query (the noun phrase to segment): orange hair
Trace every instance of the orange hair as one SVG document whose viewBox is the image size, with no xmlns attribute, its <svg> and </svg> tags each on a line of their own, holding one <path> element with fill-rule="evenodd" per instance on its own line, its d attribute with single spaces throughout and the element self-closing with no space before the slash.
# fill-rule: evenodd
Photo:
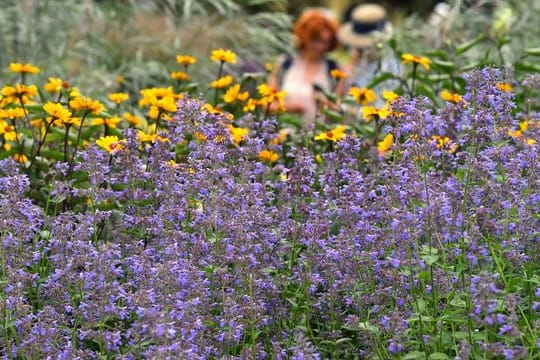
<svg viewBox="0 0 540 360">
<path fill-rule="evenodd" d="M 308 42 L 318 37 L 323 30 L 328 30 L 332 36 L 331 42 L 329 46 L 328 51 L 334 50 L 338 44 L 337 33 L 339 26 L 337 22 L 330 18 L 321 11 L 316 9 L 311 9 L 304 12 L 296 22 L 293 27 L 293 31 L 299 42 L 298 45 L 300 49 L 303 49 Z"/>
</svg>

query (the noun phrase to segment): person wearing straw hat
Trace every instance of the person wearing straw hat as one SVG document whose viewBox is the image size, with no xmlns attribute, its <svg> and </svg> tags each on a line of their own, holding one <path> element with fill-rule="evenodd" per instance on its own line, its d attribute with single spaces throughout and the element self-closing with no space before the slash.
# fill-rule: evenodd
<svg viewBox="0 0 540 360">
<path fill-rule="evenodd" d="M 351 59 L 347 69 L 351 84 L 360 87 L 368 87 L 377 75 L 381 73 L 391 73 L 397 75 L 400 71 L 400 64 L 392 57 L 383 56 L 382 43 L 387 40 L 392 36 L 393 30 L 391 23 L 387 20 L 387 13 L 384 7 L 380 5 L 371 3 L 364 3 L 353 8 L 350 12 L 350 17 L 338 30 L 337 37 L 341 44 L 350 49 L 351 53 Z M 379 94 L 384 90 L 393 90 L 400 84 L 395 81 L 387 81 L 372 89 Z"/>
</svg>

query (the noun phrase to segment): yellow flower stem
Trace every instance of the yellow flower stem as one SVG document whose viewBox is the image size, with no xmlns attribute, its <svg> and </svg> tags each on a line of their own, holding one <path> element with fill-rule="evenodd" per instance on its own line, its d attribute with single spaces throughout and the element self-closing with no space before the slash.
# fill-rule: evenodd
<svg viewBox="0 0 540 360">
<path fill-rule="evenodd" d="M 220 78 L 222 74 L 224 63 L 225 62 L 221 61 L 220 64 L 218 72 L 217 79 L 221 79 Z M 213 105 L 215 106 L 217 105 L 218 95 L 219 90 L 217 86 L 215 88 L 214 100 Z"/>
<path fill-rule="evenodd" d="M 73 165 L 73 162 L 77 152 L 80 139 L 82 133 L 82 129 L 84 125 L 84 121 L 90 110 L 86 109 L 82 117 L 81 118 L 80 127 L 79 125 L 78 133 L 74 148 L 73 153 L 71 158 L 70 167 Z"/>
</svg>

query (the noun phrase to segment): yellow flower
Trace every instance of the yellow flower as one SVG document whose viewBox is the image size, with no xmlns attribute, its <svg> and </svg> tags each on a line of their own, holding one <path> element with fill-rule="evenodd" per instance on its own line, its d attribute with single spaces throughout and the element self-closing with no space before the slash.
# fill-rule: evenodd
<svg viewBox="0 0 540 360">
<path fill-rule="evenodd" d="M 30 74 L 35 74 L 39 73 L 40 69 L 37 67 L 29 63 L 23 63 L 25 64 L 17 63 L 10 63 L 9 68 L 10 66 L 10 71 L 15 73 Z"/>
<path fill-rule="evenodd" d="M 176 100 L 172 97 L 166 97 L 159 99 L 153 99 L 151 107 L 149 111 L 149 116 L 153 119 L 157 119 L 160 114 L 166 115 L 166 113 L 171 113 L 177 111 Z M 166 119 L 165 115 L 163 118 Z"/>
<path fill-rule="evenodd" d="M 366 88 L 359 88 L 355 86 L 354 86 L 349 89 L 349 95 L 353 96 L 357 103 L 364 106 L 376 100 L 376 96 L 375 92 L 370 89 Z"/>
<path fill-rule="evenodd" d="M 233 51 L 220 48 L 220 49 L 213 50 L 211 54 L 211 60 L 217 62 L 223 62 L 235 64 L 236 62 L 236 55 Z"/>
<path fill-rule="evenodd" d="M 64 125 L 64 126 L 69 124 L 70 125 L 80 126 L 81 124 L 81 119 L 77 117 L 70 117 L 72 118 L 67 118 L 62 121 L 62 125 Z"/>
<path fill-rule="evenodd" d="M 518 124 L 519 128 L 522 132 L 524 132 L 528 129 L 529 125 L 529 122 L 526 120 L 522 121 Z"/>
<path fill-rule="evenodd" d="M 43 105 L 43 110 L 48 114 L 52 116 L 54 120 L 59 120 L 62 122 L 68 122 L 72 115 L 71 111 L 70 111 L 62 106 L 62 104 L 50 102 L 47 102 L 47 103 Z"/>
<path fill-rule="evenodd" d="M 269 163 L 272 163 L 277 162 L 279 158 L 279 154 L 276 153 L 276 152 L 269 150 L 263 150 L 259 152 L 258 156 L 260 160 L 265 161 Z"/>
<path fill-rule="evenodd" d="M 272 143 L 278 145 L 276 144 L 281 144 L 285 141 L 287 136 L 290 132 L 290 130 L 288 129 L 283 129 L 272 139 Z"/>
<path fill-rule="evenodd" d="M 392 91 L 386 90 L 384 90 L 382 96 L 386 101 L 390 102 L 395 101 L 398 97 L 399 99 L 399 95 Z"/>
<path fill-rule="evenodd" d="M 251 98 L 250 97 L 244 106 L 243 109 L 244 112 L 250 112 L 255 111 L 256 108 L 258 104 L 258 101 L 255 99 Z"/>
<path fill-rule="evenodd" d="M 97 141 L 96 139 L 96 144 L 100 147 L 104 149 L 112 155 L 116 154 L 118 151 L 122 149 L 123 145 L 123 141 L 120 141 L 118 137 L 116 136 L 103 136 L 105 137 L 100 137 Z"/>
<path fill-rule="evenodd" d="M 331 77 L 338 80 L 345 79 L 347 76 L 347 74 L 343 71 L 340 69 L 332 69 L 330 72 Z"/>
<path fill-rule="evenodd" d="M 198 60 L 194 57 L 189 55 L 177 55 L 176 58 L 177 63 L 181 65 L 191 65 L 196 63 L 197 61 Z"/>
<path fill-rule="evenodd" d="M 117 104 L 119 104 L 129 99 L 129 94 L 120 92 L 121 93 L 112 93 L 108 95 L 108 97 L 109 99 Z"/>
<path fill-rule="evenodd" d="M 267 84 L 263 83 L 257 87 L 259 94 L 263 97 L 259 100 L 259 104 L 264 107 L 269 105 L 278 100 L 279 106 L 279 111 L 285 111 L 284 103 L 284 99 L 286 94 L 284 91 L 279 91 L 276 89 L 267 85 Z"/>
<path fill-rule="evenodd" d="M 272 72 L 274 69 L 274 64 L 269 62 L 267 63 L 265 63 L 265 70 L 268 72 Z"/>
<path fill-rule="evenodd" d="M 140 125 L 144 122 L 141 118 L 134 115 L 128 112 L 126 112 L 122 115 L 131 125 L 136 126 Z"/>
<path fill-rule="evenodd" d="M 117 75 L 119 76 L 116 76 L 115 80 L 117 84 L 123 84 L 125 81 L 125 77 L 121 75 Z"/>
<path fill-rule="evenodd" d="M 57 93 L 61 91 L 63 86 L 63 82 L 62 79 L 58 78 L 49 78 L 47 83 L 44 86 L 44 90 L 51 93 Z"/>
<path fill-rule="evenodd" d="M 9 102 L 14 102 L 20 100 L 24 103 L 26 103 L 31 99 L 38 93 L 38 89 L 36 85 L 31 85 L 27 86 L 23 84 L 17 84 L 14 86 L 4 86 L 2 90 L 1 94 L 7 98 L 6 101 Z"/>
<path fill-rule="evenodd" d="M 205 136 L 202 132 L 198 131 L 195 131 L 194 134 L 193 134 L 196 139 L 200 141 L 206 141 L 207 139 L 206 134 Z"/>
<path fill-rule="evenodd" d="M 529 145 L 533 145 L 536 144 L 536 140 L 535 140 L 531 138 L 525 140 L 525 144 Z"/>
<path fill-rule="evenodd" d="M 223 97 L 225 103 L 232 103 L 236 101 L 244 101 L 249 97 L 249 93 L 246 91 L 242 93 L 240 93 L 240 84 L 236 84 L 232 86 L 226 91 L 226 92 Z"/>
<path fill-rule="evenodd" d="M 233 141 L 235 145 L 238 145 L 249 133 L 249 129 L 247 128 L 236 127 L 232 125 L 229 125 L 229 130 Z"/>
<path fill-rule="evenodd" d="M 110 128 L 116 128 L 119 123 L 121 122 L 121 118 L 119 117 L 113 116 L 115 117 L 105 118 L 96 118 L 92 119 L 91 126 L 96 126 L 105 125 Z"/>
<path fill-rule="evenodd" d="M 82 110 L 89 112 L 95 115 L 100 114 L 105 108 L 103 104 L 98 100 L 94 100 L 90 97 L 84 98 L 86 97 L 79 96 L 70 101 L 70 106 L 73 110 L 77 111 Z"/>
<path fill-rule="evenodd" d="M 14 107 L 16 108 L 12 108 L 0 109 L 0 118 L 4 118 L 8 119 L 13 120 L 17 118 L 21 118 L 25 116 L 27 112 L 22 108 L 20 107 Z"/>
<path fill-rule="evenodd" d="M 497 86 L 498 89 L 504 92 L 505 92 L 509 93 L 513 91 L 513 87 L 510 84 L 502 82 L 498 82 L 496 86 Z"/>
<path fill-rule="evenodd" d="M 188 73 L 181 71 L 174 71 L 176 72 L 171 72 L 170 75 L 173 80 L 180 81 L 186 81 L 190 79 L 190 77 Z"/>
<path fill-rule="evenodd" d="M 217 88 L 219 89 L 224 88 L 228 86 L 232 83 L 233 79 L 234 78 L 230 75 L 227 75 L 211 82 L 209 86 L 213 88 Z"/>
<path fill-rule="evenodd" d="M 77 98 L 82 96 L 79 91 L 78 87 L 74 87 L 76 86 L 72 87 L 69 93 L 69 97 L 72 98 Z"/>
<path fill-rule="evenodd" d="M 394 139 L 393 135 L 391 133 L 387 134 L 383 140 L 378 142 L 377 148 L 379 155 L 383 156 L 392 146 Z"/>
<path fill-rule="evenodd" d="M 164 98 L 171 98 L 176 99 L 181 97 L 181 95 L 174 93 L 172 86 L 165 88 L 148 88 L 140 90 L 141 97 L 139 100 L 139 107 L 146 107 L 152 105 L 154 101 Z"/>
<path fill-rule="evenodd" d="M 402 53 L 401 60 L 402 58 L 402 63 L 406 64 L 409 63 L 418 64 L 422 65 L 425 69 L 429 71 L 430 69 L 431 60 L 429 58 L 411 54 L 407 53 L 403 54 Z"/>
<path fill-rule="evenodd" d="M 323 132 L 314 137 L 314 140 L 329 140 L 335 142 L 341 141 L 342 139 L 346 137 L 346 133 L 345 132 L 348 126 L 340 125 L 333 129 L 325 132 Z"/>
<path fill-rule="evenodd" d="M 372 106 L 363 106 L 362 109 L 362 115 L 367 124 L 368 123 L 372 120 L 379 119 L 383 119 L 387 118 L 390 113 L 390 112 L 387 105 L 386 105 L 381 108 L 377 108 Z"/>
<path fill-rule="evenodd" d="M 460 102 L 462 100 L 462 96 L 456 93 L 452 93 L 447 90 L 442 90 L 444 91 L 441 91 L 440 95 L 443 100 L 456 103 Z"/>
<path fill-rule="evenodd" d="M 324 161 L 321 154 L 317 154 L 315 157 L 315 161 L 319 164 L 322 164 Z"/>
<path fill-rule="evenodd" d="M 148 134 L 141 131 L 138 131 L 137 133 L 137 137 L 138 141 L 142 143 L 145 142 L 154 142 L 157 136 L 157 134 Z"/>
<path fill-rule="evenodd" d="M 16 153 L 18 154 L 14 154 L 13 157 L 16 162 L 22 163 L 26 163 L 28 160 L 27 156 L 24 154 Z"/>
</svg>

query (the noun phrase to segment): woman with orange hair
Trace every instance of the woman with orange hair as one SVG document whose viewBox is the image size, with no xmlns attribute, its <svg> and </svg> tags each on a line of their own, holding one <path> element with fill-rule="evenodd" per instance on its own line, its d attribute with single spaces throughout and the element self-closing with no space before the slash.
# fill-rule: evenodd
<svg viewBox="0 0 540 360">
<path fill-rule="evenodd" d="M 332 92 L 333 88 L 330 72 L 338 67 L 334 61 L 327 58 L 326 54 L 338 45 L 337 36 L 338 24 L 330 15 L 319 9 L 307 9 L 294 24 L 293 30 L 297 43 L 298 54 L 281 56 L 269 81 L 269 85 L 286 92 L 285 107 L 286 112 L 302 114 L 305 120 L 305 125 L 313 124 L 317 113 L 317 100 L 325 101 L 320 95 L 325 92 Z"/>
</svg>

